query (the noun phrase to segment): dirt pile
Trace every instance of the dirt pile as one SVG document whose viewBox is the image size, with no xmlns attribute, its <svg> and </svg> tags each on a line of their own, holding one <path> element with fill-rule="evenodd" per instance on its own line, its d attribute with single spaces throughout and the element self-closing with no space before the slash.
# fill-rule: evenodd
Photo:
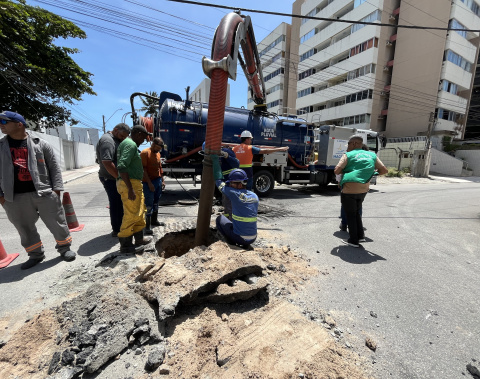
<svg viewBox="0 0 480 379">
<path fill-rule="evenodd" d="M 92 373 L 96 378 L 126 377 L 145 378 L 153 372 L 155 376 L 205 378 L 284 378 L 293 377 L 316 378 L 366 378 L 359 367 L 360 357 L 339 346 L 321 325 L 304 317 L 295 306 L 287 302 L 288 295 L 301 283 L 316 272 L 306 261 L 286 247 L 258 249 L 250 251 L 230 247 L 221 241 L 207 247 L 197 247 L 180 256 L 172 255 L 169 259 L 147 254 L 138 258 L 137 267 L 128 274 L 117 277 L 107 276 L 76 297 L 51 310 L 45 311 L 20 328 L 0 351 L 0 378 L 43 378 L 49 375 L 54 378 L 90 377 Z M 122 257 L 114 257 L 106 264 L 114 267 Z"/>
</svg>

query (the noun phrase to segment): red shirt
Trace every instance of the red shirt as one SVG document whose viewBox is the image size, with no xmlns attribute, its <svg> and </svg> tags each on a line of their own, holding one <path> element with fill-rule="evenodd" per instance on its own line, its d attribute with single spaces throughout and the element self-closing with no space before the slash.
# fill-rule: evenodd
<svg viewBox="0 0 480 379">
<path fill-rule="evenodd" d="M 140 154 L 144 171 L 146 171 L 149 178 L 152 180 L 163 176 L 163 172 L 161 164 L 161 157 L 160 152 L 156 153 L 153 153 L 150 147 L 143 150 Z"/>
</svg>

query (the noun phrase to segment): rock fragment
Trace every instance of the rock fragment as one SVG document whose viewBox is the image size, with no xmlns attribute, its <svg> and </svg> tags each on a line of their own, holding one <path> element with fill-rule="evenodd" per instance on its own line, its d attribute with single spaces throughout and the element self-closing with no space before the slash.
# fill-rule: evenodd
<svg viewBox="0 0 480 379">
<path fill-rule="evenodd" d="M 365 343 L 366 346 L 373 351 L 376 351 L 377 347 L 377 343 L 372 339 L 373 338 L 367 337 Z"/>
<path fill-rule="evenodd" d="M 148 355 L 147 361 L 145 365 L 145 370 L 150 372 L 155 370 L 156 369 L 163 363 L 165 356 L 166 348 L 162 345 L 156 345 Z"/>
</svg>

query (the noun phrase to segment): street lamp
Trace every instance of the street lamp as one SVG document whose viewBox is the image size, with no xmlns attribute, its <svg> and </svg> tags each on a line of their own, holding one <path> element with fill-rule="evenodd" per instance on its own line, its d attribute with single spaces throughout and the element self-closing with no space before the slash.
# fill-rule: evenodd
<svg viewBox="0 0 480 379">
<path fill-rule="evenodd" d="M 106 129 L 106 123 L 108 123 L 108 122 L 114 115 L 117 111 L 122 110 L 124 109 L 122 108 L 118 108 L 120 109 L 115 110 L 113 114 L 106 120 L 108 121 L 105 121 L 105 117 L 106 116 L 102 115 L 103 121 L 103 132 L 105 135 Z"/>
</svg>

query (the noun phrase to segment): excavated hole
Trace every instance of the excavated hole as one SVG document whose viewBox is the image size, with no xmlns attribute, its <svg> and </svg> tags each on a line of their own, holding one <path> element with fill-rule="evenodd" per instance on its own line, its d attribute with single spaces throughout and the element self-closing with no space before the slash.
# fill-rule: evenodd
<svg viewBox="0 0 480 379">
<path fill-rule="evenodd" d="M 187 253 L 191 249 L 195 247 L 195 229 L 188 229 L 182 231 L 176 232 L 172 232 L 168 233 L 156 243 L 156 249 L 159 255 L 164 258 L 169 258 L 175 256 L 181 256 Z M 215 236 L 215 229 L 210 228 L 208 238 L 208 246 L 219 240 Z"/>
</svg>

